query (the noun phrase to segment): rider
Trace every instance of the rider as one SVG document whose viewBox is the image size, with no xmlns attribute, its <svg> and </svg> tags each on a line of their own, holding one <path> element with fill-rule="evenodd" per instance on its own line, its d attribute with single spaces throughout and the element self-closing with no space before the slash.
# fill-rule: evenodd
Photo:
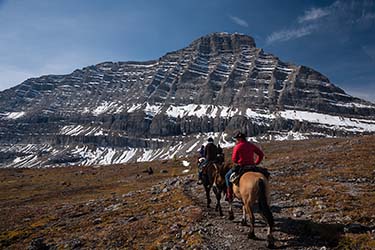
<svg viewBox="0 0 375 250">
<path fill-rule="evenodd" d="M 240 132 L 237 132 L 233 138 L 237 139 L 236 140 L 236 145 L 233 150 L 232 156 L 232 160 L 235 165 L 242 167 L 250 165 L 254 166 L 259 164 L 262 160 L 264 156 L 262 150 L 252 143 L 246 140 L 246 135 Z M 227 187 L 226 200 L 232 201 L 233 197 L 233 193 L 232 186 L 229 179 L 235 168 L 231 168 L 227 173 L 225 177 Z M 254 154 L 258 155 L 257 156 L 256 160 L 254 160 Z"/>
<path fill-rule="evenodd" d="M 203 165 L 207 165 L 209 162 L 214 161 L 216 160 L 217 154 L 217 147 L 214 143 L 214 142 L 213 138 L 209 137 L 207 141 L 208 141 L 207 145 L 205 147 L 205 155 L 206 163 Z"/>
<path fill-rule="evenodd" d="M 199 165 L 199 179 L 198 184 L 201 184 L 202 178 L 202 172 L 204 167 L 208 165 L 208 163 L 209 163 L 216 160 L 217 154 L 217 147 L 214 143 L 214 142 L 213 138 L 209 137 L 207 141 L 208 142 L 204 148 L 204 156 L 205 160 L 201 163 Z"/>
</svg>

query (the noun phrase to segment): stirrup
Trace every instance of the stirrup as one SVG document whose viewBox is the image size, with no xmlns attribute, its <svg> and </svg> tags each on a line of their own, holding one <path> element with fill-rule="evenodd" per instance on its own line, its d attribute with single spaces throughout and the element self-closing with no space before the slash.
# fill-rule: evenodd
<svg viewBox="0 0 375 250">
<path fill-rule="evenodd" d="M 231 174 L 229 178 L 229 181 L 232 183 L 238 182 L 237 181 L 240 176 L 236 173 L 235 172 Z"/>
</svg>

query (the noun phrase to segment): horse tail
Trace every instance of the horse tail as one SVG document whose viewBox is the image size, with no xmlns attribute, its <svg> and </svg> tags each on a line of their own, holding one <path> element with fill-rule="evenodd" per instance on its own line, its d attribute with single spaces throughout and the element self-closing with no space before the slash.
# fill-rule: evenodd
<svg viewBox="0 0 375 250">
<path fill-rule="evenodd" d="M 259 179 L 258 183 L 259 191 L 259 197 L 258 202 L 259 200 L 259 207 L 261 211 L 267 220 L 270 227 L 273 227 L 274 223 L 274 219 L 268 203 L 266 187 L 266 185 L 263 179 Z"/>
</svg>

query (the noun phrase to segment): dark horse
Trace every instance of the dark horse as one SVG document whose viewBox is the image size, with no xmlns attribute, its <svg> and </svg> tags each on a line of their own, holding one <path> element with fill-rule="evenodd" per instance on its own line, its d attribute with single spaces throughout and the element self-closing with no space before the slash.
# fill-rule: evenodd
<svg viewBox="0 0 375 250">
<path fill-rule="evenodd" d="M 225 178 L 225 171 L 224 164 L 222 163 L 214 162 L 210 162 L 203 168 L 202 173 L 202 180 L 205 191 L 206 192 L 207 206 L 209 209 L 211 202 L 210 194 L 211 188 L 212 188 L 215 195 L 217 201 L 215 209 L 215 211 L 219 211 L 220 216 L 223 216 L 222 208 L 220 202 L 222 195 L 221 197 L 222 192 L 224 194 L 226 189 Z"/>
</svg>

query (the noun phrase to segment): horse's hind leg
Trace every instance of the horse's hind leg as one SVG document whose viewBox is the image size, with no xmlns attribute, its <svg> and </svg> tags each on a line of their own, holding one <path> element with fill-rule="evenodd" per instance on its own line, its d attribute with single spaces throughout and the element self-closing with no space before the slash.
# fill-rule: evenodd
<svg viewBox="0 0 375 250">
<path fill-rule="evenodd" d="M 248 238 L 252 239 L 256 239 L 256 237 L 254 231 L 254 222 L 255 220 L 253 212 L 251 208 L 251 204 L 248 202 L 244 202 L 244 206 L 245 210 L 249 216 L 250 224 L 250 229 L 248 234 Z"/>
<path fill-rule="evenodd" d="M 210 194 L 210 188 L 209 187 L 205 187 L 206 194 L 207 204 L 207 208 L 210 208 L 211 201 Z"/>
<path fill-rule="evenodd" d="M 213 191 L 215 195 L 216 199 L 217 198 L 217 194 L 218 190 L 216 185 L 214 183 L 213 187 Z M 217 202 L 215 208 L 216 213 L 219 209 L 219 202 Z"/>
<path fill-rule="evenodd" d="M 221 198 L 221 193 L 223 191 L 219 188 L 217 191 L 216 197 L 217 205 L 219 209 L 219 215 L 222 216 L 223 216 L 223 209 L 222 211 L 220 202 Z"/>
<path fill-rule="evenodd" d="M 273 233 L 274 221 L 273 216 L 268 205 L 267 204 L 267 208 L 263 207 L 260 206 L 260 208 L 262 216 L 266 221 L 268 225 L 267 236 L 267 246 L 268 248 L 272 248 L 274 245 L 274 239 L 272 233 Z"/>
<path fill-rule="evenodd" d="M 233 208 L 232 201 L 230 201 L 229 204 L 229 215 L 228 219 L 231 220 L 235 219 L 234 218 Z"/>
<path fill-rule="evenodd" d="M 268 226 L 267 237 L 267 247 L 271 248 L 274 247 L 274 239 L 272 234 L 274 225 L 274 220 L 268 201 L 267 193 L 265 191 L 265 185 L 263 181 L 259 182 L 260 190 L 259 205 L 260 211 L 263 217 L 267 222 Z"/>
<path fill-rule="evenodd" d="M 244 205 L 243 204 L 242 209 L 243 211 L 241 223 L 242 226 L 246 226 L 247 225 L 246 216 L 246 210 Z"/>
<path fill-rule="evenodd" d="M 220 202 L 221 198 L 221 194 L 222 190 L 221 192 L 220 188 L 215 187 L 214 191 L 215 191 L 216 198 L 217 202 L 216 207 L 216 211 L 219 211 L 219 215 L 222 216 L 223 216 L 222 209 Z"/>
</svg>

